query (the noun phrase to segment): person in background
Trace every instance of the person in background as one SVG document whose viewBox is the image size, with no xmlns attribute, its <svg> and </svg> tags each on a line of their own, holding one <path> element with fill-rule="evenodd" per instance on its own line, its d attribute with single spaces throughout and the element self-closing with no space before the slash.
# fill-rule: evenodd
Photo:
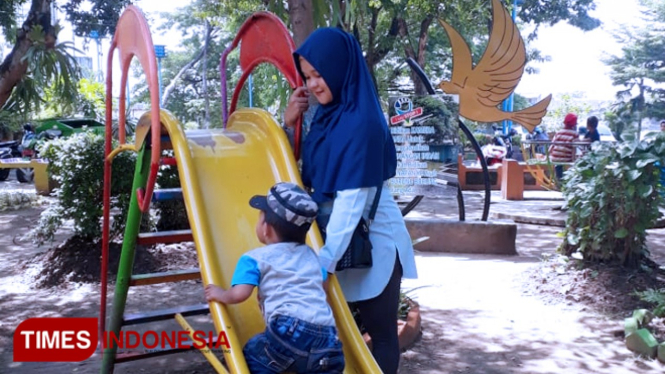
<svg viewBox="0 0 665 374">
<path fill-rule="evenodd" d="M 661 131 L 665 132 L 665 120 L 664 120 L 660 122 L 660 127 Z"/>
<path fill-rule="evenodd" d="M 587 124 L 586 126 L 587 132 L 584 137 L 584 141 L 586 141 L 592 143 L 598 141 L 600 141 L 600 137 L 599 133 L 597 129 L 598 125 L 598 119 L 596 116 L 592 116 L 587 119 Z"/>
<path fill-rule="evenodd" d="M 534 129 L 533 133 L 528 135 L 527 139 L 531 139 L 537 141 L 550 141 L 549 137 L 545 131 L 542 126 L 538 126 Z M 544 144 L 539 144 L 534 147 L 536 153 L 539 154 L 545 154 L 546 145 Z M 532 157 L 534 156 L 533 154 Z"/>
<path fill-rule="evenodd" d="M 555 163 L 572 162 L 574 159 L 574 146 L 565 144 L 566 143 L 571 143 L 578 139 L 578 135 L 576 131 L 577 121 L 577 116 L 573 113 L 568 113 L 564 119 L 564 128 L 555 134 L 552 140 L 553 144 L 549 147 L 550 160 Z M 560 180 L 563 176 L 563 165 L 556 165 L 555 170 L 557 179 Z"/>
</svg>

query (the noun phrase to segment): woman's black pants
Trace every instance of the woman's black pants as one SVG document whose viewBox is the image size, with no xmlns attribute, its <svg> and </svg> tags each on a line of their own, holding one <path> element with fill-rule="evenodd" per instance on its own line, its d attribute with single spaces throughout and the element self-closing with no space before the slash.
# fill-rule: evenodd
<svg viewBox="0 0 665 374">
<path fill-rule="evenodd" d="M 396 374 L 398 368 L 400 356 L 400 352 L 397 331 L 397 318 L 399 302 L 402 273 L 402 268 L 399 260 L 399 256 L 396 256 L 395 265 L 391 276 L 387 285 L 381 294 L 371 299 L 360 301 L 354 303 L 358 308 L 364 326 L 372 341 L 372 353 L 374 357 L 384 374 Z"/>
</svg>

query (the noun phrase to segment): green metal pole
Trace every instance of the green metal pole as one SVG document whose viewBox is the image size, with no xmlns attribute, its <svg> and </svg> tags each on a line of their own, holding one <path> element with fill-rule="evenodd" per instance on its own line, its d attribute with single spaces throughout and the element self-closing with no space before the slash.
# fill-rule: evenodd
<svg viewBox="0 0 665 374">
<path fill-rule="evenodd" d="M 118 270 L 111 315 L 107 334 L 114 333 L 117 337 L 122 327 L 122 323 L 132 272 L 137 239 L 140 229 L 142 217 L 142 213 L 139 208 L 136 196 L 137 189 L 144 188 L 147 181 L 150 168 L 151 157 L 151 153 L 145 151 L 145 144 L 138 153 L 127 220 Z M 102 362 L 101 373 L 112 373 L 113 371 L 117 350 L 117 346 L 109 347 L 109 339 L 101 339 L 106 342 L 107 346 L 104 350 Z"/>
</svg>

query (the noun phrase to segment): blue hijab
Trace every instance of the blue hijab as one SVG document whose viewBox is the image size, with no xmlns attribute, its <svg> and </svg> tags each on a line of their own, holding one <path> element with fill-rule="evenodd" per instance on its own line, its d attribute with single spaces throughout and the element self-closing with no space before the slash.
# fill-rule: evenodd
<svg viewBox="0 0 665 374">
<path fill-rule="evenodd" d="M 312 33 L 294 54 L 295 64 L 303 79 L 305 78 L 301 70 L 299 57 L 301 56 L 311 64 L 323 78 L 331 91 L 333 99 L 331 103 L 320 105 L 312 120 L 311 128 L 303 144 L 303 169 L 302 176 L 304 184 L 313 188 L 313 199 L 319 203 L 334 199 L 335 192 L 341 190 L 377 186 L 396 174 L 396 150 L 378 99 L 377 93 L 359 45 L 353 36 L 339 29 L 333 28 L 321 28 Z"/>
</svg>

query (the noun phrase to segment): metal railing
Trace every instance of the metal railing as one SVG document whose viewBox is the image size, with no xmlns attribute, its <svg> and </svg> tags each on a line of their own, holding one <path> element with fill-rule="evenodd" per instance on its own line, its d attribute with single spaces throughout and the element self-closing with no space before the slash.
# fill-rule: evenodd
<svg viewBox="0 0 665 374">
<path fill-rule="evenodd" d="M 590 150 L 591 143 L 587 141 L 565 142 L 545 140 L 523 140 L 521 144 L 522 154 L 525 161 L 525 165 L 526 169 L 539 183 L 543 187 L 550 190 L 560 190 L 560 183 L 554 170 L 556 166 L 572 165 L 582 155 Z M 550 158 L 550 147 L 553 145 L 559 145 L 573 148 L 572 159 L 567 162 L 552 161 Z M 549 173 L 538 178 L 538 173 L 537 168 L 541 168 L 544 166 Z"/>
<path fill-rule="evenodd" d="M 572 158 L 571 162 L 551 162 L 554 164 L 571 164 L 575 162 L 577 158 L 590 150 L 591 143 L 587 141 L 567 142 L 544 140 L 523 140 L 521 143 L 522 152 L 525 162 L 530 163 L 537 163 L 550 162 L 549 150 L 551 145 L 557 145 L 573 147 Z M 544 158 L 540 159 L 534 156 L 539 154 L 544 156 Z M 532 161 L 533 158 L 536 158 L 535 162 Z"/>
</svg>

